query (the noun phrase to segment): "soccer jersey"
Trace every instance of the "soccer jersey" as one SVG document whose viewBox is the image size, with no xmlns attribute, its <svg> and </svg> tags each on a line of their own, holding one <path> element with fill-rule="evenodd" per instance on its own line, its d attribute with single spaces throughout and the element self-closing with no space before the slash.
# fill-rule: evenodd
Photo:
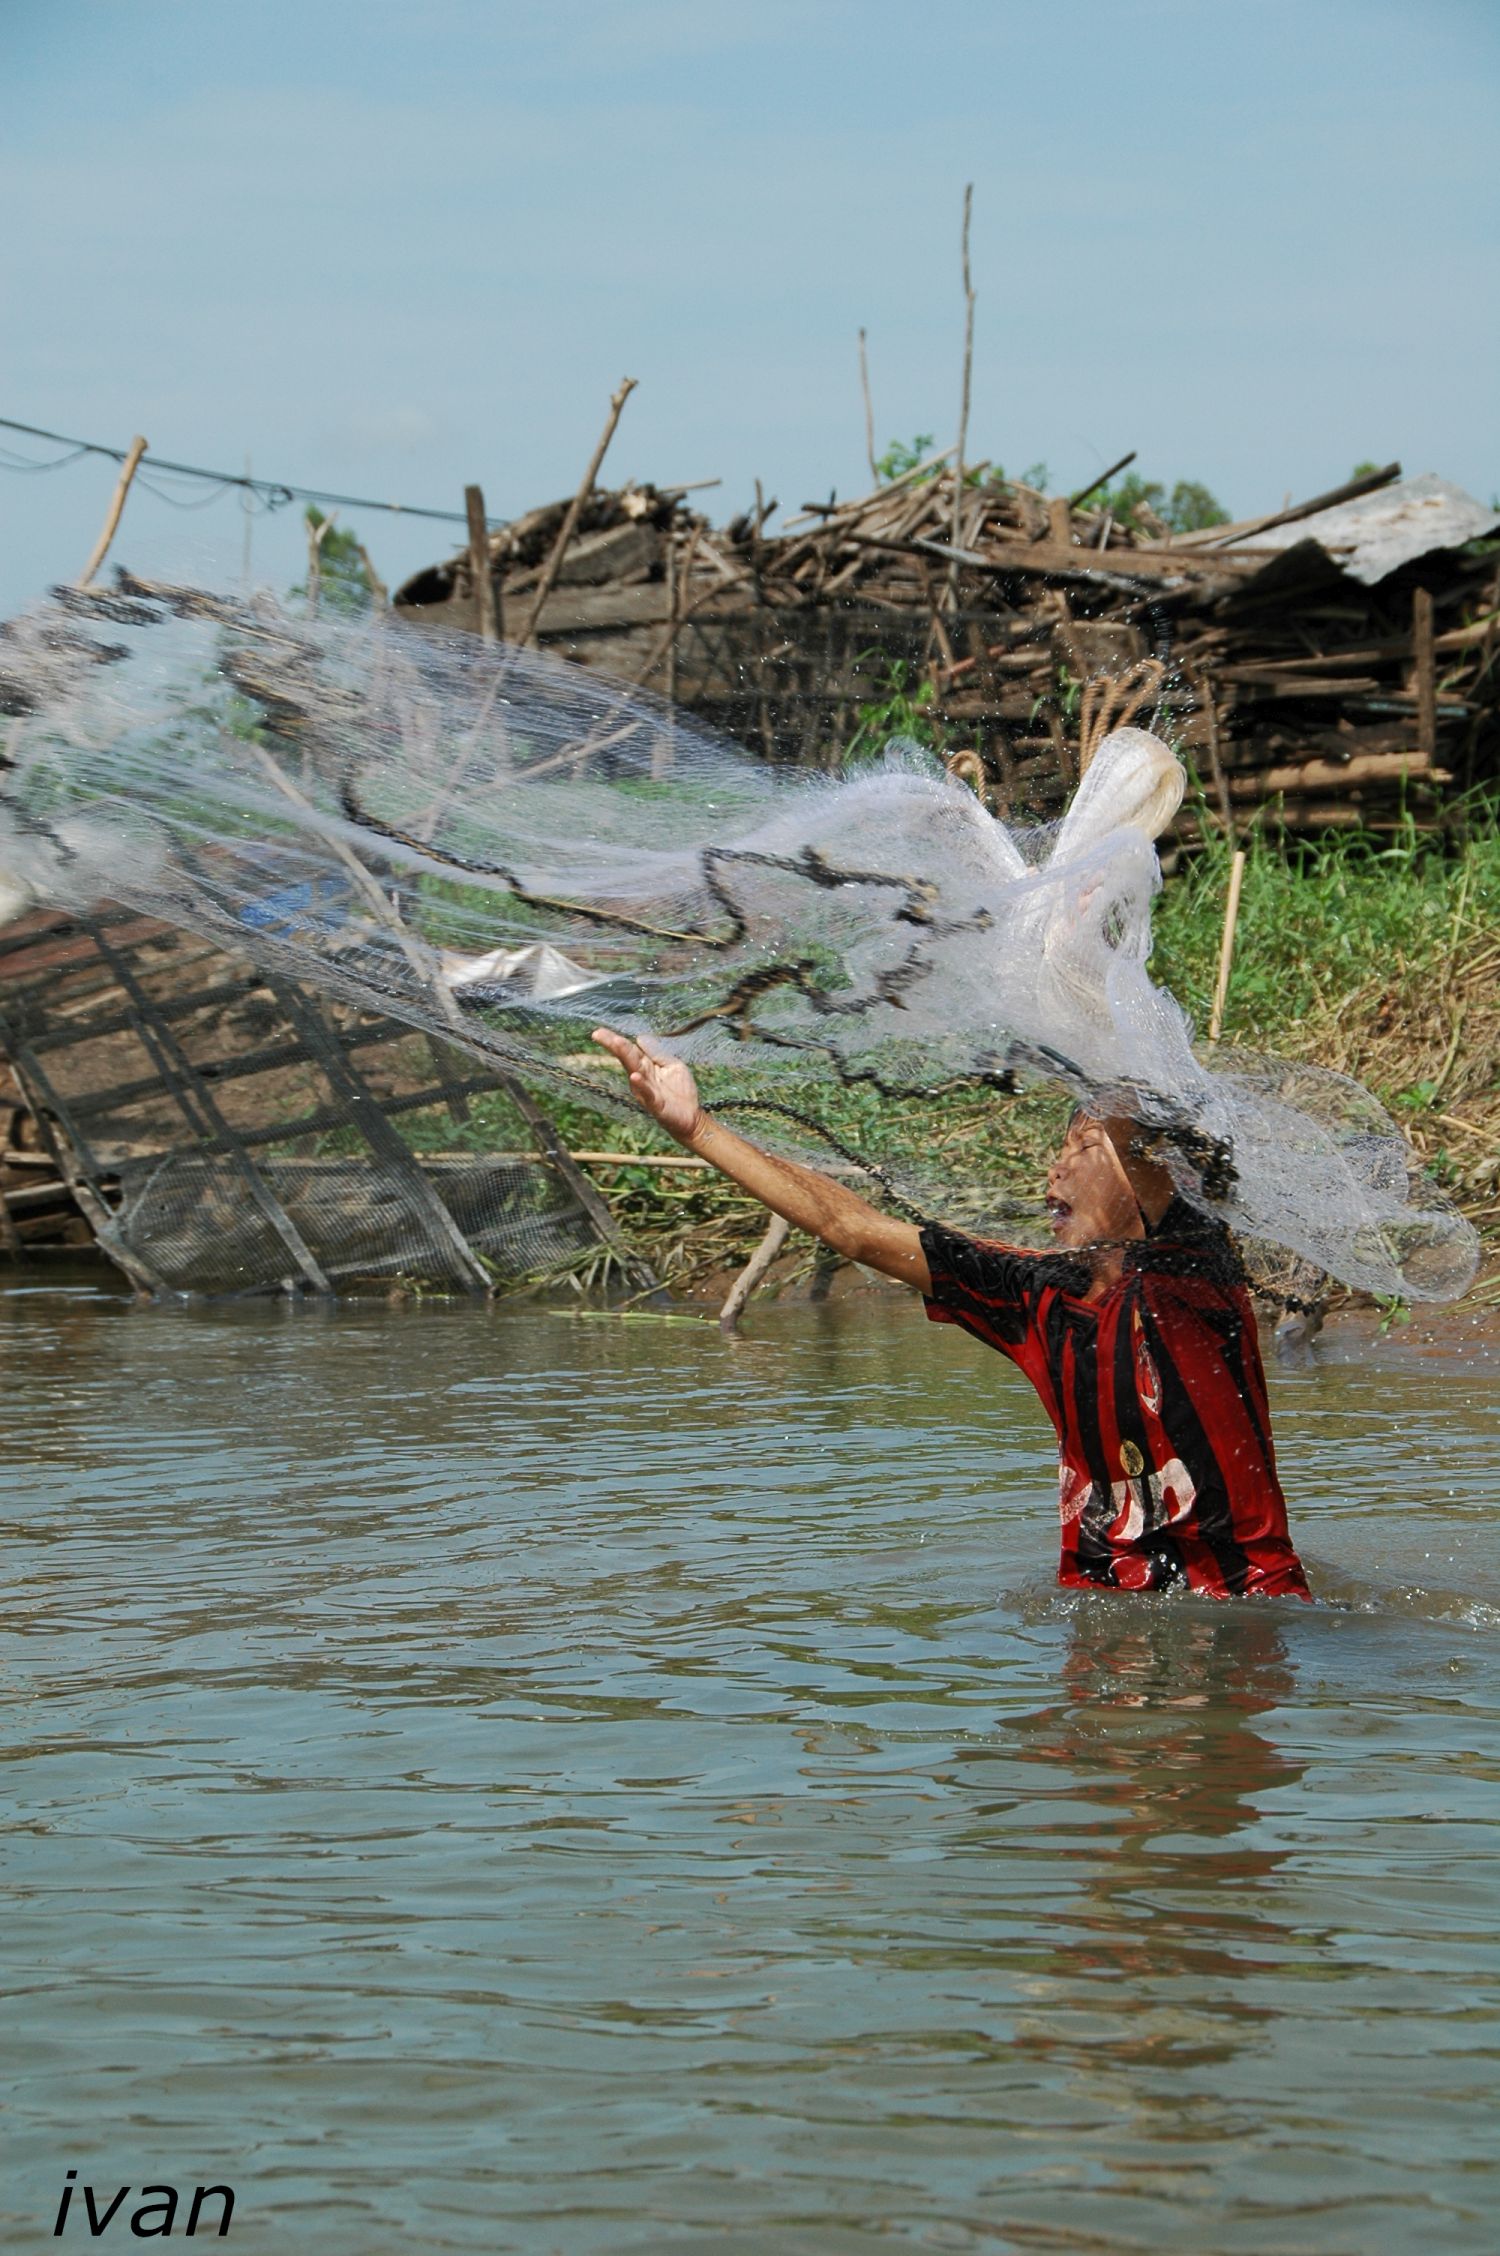
<svg viewBox="0 0 1500 2256">
<path fill-rule="evenodd" d="M 1016 1363 L 1031 1380 L 1058 1433 L 1062 1544 L 1059 1581 L 1065 1585 L 1154 1591 L 1181 1584 L 1210 1595 L 1311 1595 L 1289 1535 L 1270 1431 L 1266 1384 L 1249 1296 L 1230 1259 L 1228 1234 L 1176 1198 L 1119 1280 L 1098 1302 L 1086 1303 L 1081 1263 L 1017 1251 L 928 1224 L 921 1236 L 933 1283 L 926 1311 L 933 1321 L 957 1324 Z"/>
</svg>

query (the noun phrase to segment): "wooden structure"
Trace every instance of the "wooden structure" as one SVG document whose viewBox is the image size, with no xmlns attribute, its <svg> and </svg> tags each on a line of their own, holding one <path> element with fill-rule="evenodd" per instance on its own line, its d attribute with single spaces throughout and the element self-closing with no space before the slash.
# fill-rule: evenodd
<svg viewBox="0 0 1500 2256">
<path fill-rule="evenodd" d="M 205 942 L 120 909 L 102 908 L 89 917 L 36 914 L 0 932 L 0 1046 L 11 1080 L 0 1094 L 0 1239 L 13 1256 L 36 1244 L 96 1241 L 144 1292 L 332 1291 L 356 1279 L 414 1277 L 488 1294 L 494 1284 L 571 1263 L 600 1246 L 602 1205 L 540 1115 L 535 1154 L 432 1153 L 428 1145 L 460 1145 L 475 1095 L 509 1088 L 506 1078 L 401 1023 L 333 1005 Z"/>
<path fill-rule="evenodd" d="M 948 754 L 967 754 L 992 805 L 1033 815 L 1054 813 L 1076 781 L 1091 721 L 1159 713 L 1203 780 L 1209 818 L 1233 828 L 1256 816 L 1297 828 L 1435 818 L 1450 794 L 1500 779 L 1500 570 L 1495 515 L 1435 478 L 1400 481 L 1397 464 L 1273 516 L 1177 537 L 1121 524 L 1086 494 L 1071 502 L 973 469 L 959 482 L 939 456 L 854 502 L 811 505 L 777 537 L 768 531 L 772 502 L 715 529 L 686 506 L 685 490 L 632 486 L 534 510 L 488 540 L 491 595 L 478 607 L 472 550 L 417 574 L 395 593 L 397 614 L 429 627 L 472 631 L 493 604 L 504 619 L 534 621 L 535 640 L 577 662 L 650 687 L 771 758 L 837 766 L 855 735 L 900 734 L 913 715 Z"/>
</svg>

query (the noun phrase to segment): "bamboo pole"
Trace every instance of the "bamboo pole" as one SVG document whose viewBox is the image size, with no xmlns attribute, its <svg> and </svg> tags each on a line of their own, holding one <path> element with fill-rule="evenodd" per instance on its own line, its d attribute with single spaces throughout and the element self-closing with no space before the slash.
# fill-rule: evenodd
<svg viewBox="0 0 1500 2256">
<path fill-rule="evenodd" d="M 961 546 L 961 518 L 965 487 L 965 455 L 970 408 L 975 299 L 970 266 L 970 232 L 973 192 L 973 183 L 965 186 L 961 234 L 961 262 L 965 304 L 965 329 L 959 424 L 955 450 L 954 493 L 950 541 L 954 550 Z M 950 567 L 948 594 L 950 608 L 957 609 L 959 566 L 956 559 Z"/>
<path fill-rule="evenodd" d="M 380 610 L 389 607 L 389 590 L 375 567 L 364 543 L 356 540 L 355 547 L 367 578 L 374 607 Z"/>
<path fill-rule="evenodd" d="M 583 508 L 589 497 L 629 395 L 636 387 L 637 379 L 626 377 L 611 398 L 610 411 L 602 434 L 578 490 L 570 504 L 556 541 L 543 570 L 524 629 L 518 639 L 524 647 L 534 640 L 541 613 L 554 584 Z"/>
<path fill-rule="evenodd" d="M 1132 449 L 1091 482 L 1068 497 L 1069 511 L 1077 509 L 1134 462 L 1137 457 L 1137 450 Z"/>
<path fill-rule="evenodd" d="M 143 436 L 136 436 L 131 442 L 97 542 L 76 584 L 81 589 L 91 584 L 109 549 L 120 521 L 128 494 L 141 459 L 147 450 L 148 442 Z"/>
<path fill-rule="evenodd" d="M 674 527 L 669 529 L 667 542 L 666 575 L 668 618 L 673 631 L 666 655 L 665 695 L 669 704 L 675 704 L 677 693 L 677 636 L 679 597 L 679 580 L 677 544 Z"/>
<path fill-rule="evenodd" d="M 789 1232 L 789 1224 L 782 1216 L 772 1214 L 766 1231 L 748 1262 L 735 1281 L 725 1301 L 718 1320 L 720 1331 L 728 1337 L 736 1331 L 745 1306 L 778 1255 Z"/>
<path fill-rule="evenodd" d="M 1216 686 L 1211 674 L 1206 672 L 1200 677 L 1198 692 L 1206 720 L 1207 749 L 1212 776 L 1226 833 L 1232 848 L 1238 851 L 1239 837 L 1228 781 L 1223 767 Z"/>
<path fill-rule="evenodd" d="M 322 517 L 315 523 L 309 514 L 306 524 L 309 559 L 307 589 L 307 607 L 309 616 L 316 616 L 320 606 L 322 573 L 321 554 L 323 542 L 333 528 L 333 517 Z"/>
<path fill-rule="evenodd" d="M 1436 683 L 1433 599 L 1430 590 L 1419 586 L 1412 593 L 1412 633 L 1417 711 L 1418 747 L 1430 765 L 1436 759 Z"/>
<path fill-rule="evenodd" d="M 867 458 L 873 489 L 879 485 L 879 473 L 875 451 L 875 438 L 872 399 L 869 379 L 866 330 L 863 326 L 858 331 L 860 373 L 864 412 Z"/>
<path fill-rule="evenodd" d="M 470 568 L 474 591 L 476 628 L 483 641 L 493 642 L 499 639 L 499 628 L 482 487 L 475 483 L 465 486 L 465 503 L 468 527 Z"/>
<path fill-rule="evenodd" d="M 1231 970 L 1243 879 L 1247 856 L 1244 849 L 1237 847 L 1232 862 L 1216 981 L 1211 1013 L 1208 1039 L 1212 1045 L 1218 1042 L 1222 1028 Z"/>
</svg>

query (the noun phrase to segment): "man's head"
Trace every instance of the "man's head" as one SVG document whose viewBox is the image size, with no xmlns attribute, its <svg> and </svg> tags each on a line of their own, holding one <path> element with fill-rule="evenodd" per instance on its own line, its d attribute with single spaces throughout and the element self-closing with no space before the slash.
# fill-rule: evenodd
<svg viewBox="0 0 1500 2256">
<path fill-rule="evenodd" d="M 1100 1241 L 1134 1240 L 1145 1236 L 1145 1222 L 1125 1164 L 1136 1125 L 1127 1119 L 1098 1119 L 1079 1109 L 1070 1120 L 1063 1143 L 1047 1174 L 1046 1195 L 1054 1238 L 1061 1247 L 1077 1247 Z"/>
</svg>

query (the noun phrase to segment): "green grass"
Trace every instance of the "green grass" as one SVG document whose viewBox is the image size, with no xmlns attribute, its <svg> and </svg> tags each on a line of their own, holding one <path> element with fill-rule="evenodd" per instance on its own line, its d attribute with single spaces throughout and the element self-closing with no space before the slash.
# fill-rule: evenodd
<svg viewBox="0 0 1500 2256">
<path fill-rule="evenodd" d="M 1485 949 L 1500 946 L 1500 809 L 1473 805 L 1458 841 L 1406 829 L 1393 835 L 1339 832 L 1309 843 L 1251 834 L 1224 1037 L 1229 1043 L 1304 1057 L 1359 1075 L 1402 1119 L 1436 1174 L 1469 1199 L 1483 1227 L 1497 1228 L 1500 1213 L 1486 1217 L 1485 1137 L 1500 1152 L 1500 964 L 1484 966 Z M 1005 1100 L 985 1091 L 892 1103 L 867 1089 L 791 1088 L 779 1081 L 768 1093 L 804 1107 L 855 1152 L 988 1184 L 1005 1200 L 1035 1200 L 1071 1101 L 1047 1088 Z M 597 1177 L 629 1237 L 679 1284 L 746 1259 L 764 1224 L 762 1210 L 717 1176 L 644 1168 L 601 1171 Z M 1179 996 L 1202 1033 L 1206 1028 L 1219 950 L 1231 856 L 1216 837 L 1167 882 L 1156 906 L 1153 976 Z M 528 1132 L 502 1094 L 473 1097 L 466 1125 L 433 1111 L 412 1129 L 426 1149 L 526 1149 Z M 570 1148 L 660 1153 L 663 1143 L 647 1122 L 594 1111 L 540 1091 Z M 1475 1130 L 1468 1139 L 1442 1124 L 1455 1105 Z M 756 1135 L 754 1115 L 733 1122 Z"/>
<path fill-rule="evenodd" d="M 1318 841 L 1284 845 L 1260 831 L 1250 836 L 1224 1036 L 1252 1047 L 1289 1048 L 1301 1027 L 1326 1021 L 1375 983 L 1410 1002 L 1413 988 L 1479 949 L 1485 934 L 1500 939 L 1500 821 L 1494 804 L 1473 808 L 1465 839 L 1457 847 L 1412 825 L 1392 836 L 1357 831 L 1328 833 Z M 1201 1026 L 1206 1026 L 1217 966 L 1231 855 L 1226 842 L 1216 836 L 1163 891 L 1154 920 L 1153 976 L 1177 995 Z"/>
</svg>

